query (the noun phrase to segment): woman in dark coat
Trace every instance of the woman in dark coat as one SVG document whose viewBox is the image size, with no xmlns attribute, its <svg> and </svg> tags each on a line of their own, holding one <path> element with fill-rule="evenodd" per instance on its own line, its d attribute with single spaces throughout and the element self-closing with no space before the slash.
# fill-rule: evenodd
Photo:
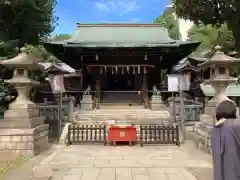
<svg viewBox="0 0 240 180">
<path fill-rule="evenodd" d="M 235 104 L 231 101 L 223 101 L 217 106 L 216 111 L 216 119 L 217 121 L 212 129 L 211 144 L 213 160 L 213 168 L 214 180 L 240 180 L 240 120 L 236 120 L 236 108 Z"/>
</svg>

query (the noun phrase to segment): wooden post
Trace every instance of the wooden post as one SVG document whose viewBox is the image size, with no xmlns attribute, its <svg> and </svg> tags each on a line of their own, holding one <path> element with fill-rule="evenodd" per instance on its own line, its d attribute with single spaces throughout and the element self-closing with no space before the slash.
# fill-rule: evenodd
<svg viewBox="0 0 240 180">
<path fill-rule="evenodd" d="M 79 76 L 80 84 L 80 91 L 83 91 L 83 69 L 81 69 L 80 72 L 80 78 Z"/>
<path fill-rule="evenodd" d="M 147 69 L 144 65 L 143 79 L 143 83 L 142 87 L 143 97 L 144 106 L 147 110 L 148 106 L 148 84 L 147 73 Z"/>
<path fill-rule="evenodd" d="M 101 80 L 100 67 L 97 72 L 95 77 L 96 77 L 95 92 L 95 98 L 97 102 L 96 103 L 96 108 L 99 109 L 99 104 L 100 100 L 101 96 L 100 98 L 101 94 Z"/>
</svg>

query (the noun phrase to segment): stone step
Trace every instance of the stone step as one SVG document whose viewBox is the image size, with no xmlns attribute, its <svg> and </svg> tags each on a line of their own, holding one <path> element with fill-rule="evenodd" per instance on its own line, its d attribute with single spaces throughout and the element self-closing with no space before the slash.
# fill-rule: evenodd
<svg viewBox="0 0 240 180">
<path fill-rule="evenodd" d="M 138 109 L 126 109 L 118 108 L 120 109 L 115 110 L 117 109 L 101 109 L 85 111 L 83 110 L 78 111 L 78 113 L 109 113 L 107 112 L 112 113 L 123 113 L 121 112 L 128 113 L 150 113 L 148 114 L 155 113 L 160 113 L 168 111 L 167 112 L 169 111 L 167 110 L 154 110 Z"/>
<path fill-rule="evenodd" d="M 170 119 L 140 119 L 136 120 L 124 119 L 114 119 L 114 124 L 133 124 L 137 125 L 142 124 L 171 124 L 174 122 Z M 105 120 L 103 119 L 79 119 L 74 121 L 76 122 L 74 123 L 81 124 L 108 124 L 109 122 L 106 118 Z"/>
<path fill-rule="evenodd" d="M 107 112 L 93 113 L 89 113 L 85 112 L 83 113 L 79 113 L 76 115 L 94 115 L 92 116 L 99 115 L 130 115 L 137 116 L 146 115 L 150 116 L 155 115 L 170 114 L 167 112 L 160 112 L 150 113 L 138 112 L 140 113 L 132 112 L 120 112 L 122 113 L 118 112 L 114 113 L 116 112 Z"/>
<path fill-rule="evenodd" d="M 133 104 L 130 106 L 127 104 L 121 104 L 113 105 L 110 103 L 108 104 L 101 105 L 100 103 L 100 110 L 104 110 L 109 109 L 109 110 L 114 109 L 114 110 L 119 109 L 126 109 L 130 110 L 134 109 L 139 110 L 143 110 L 144 108 L 144 107 L 138 104 Z"/>
</svg>

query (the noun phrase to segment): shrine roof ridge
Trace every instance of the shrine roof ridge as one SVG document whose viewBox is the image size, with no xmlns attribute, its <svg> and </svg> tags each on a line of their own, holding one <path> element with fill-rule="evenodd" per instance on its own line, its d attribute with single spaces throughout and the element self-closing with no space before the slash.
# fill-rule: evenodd
<svg viewBox="0 0 240 180">
<path fill-rule="evenodd" d="M 77 28 L 82 27 L 164 27 L 159 23 L 87 23 L 83 24 L 81 23 L 77 23 Z"/>
</svg>

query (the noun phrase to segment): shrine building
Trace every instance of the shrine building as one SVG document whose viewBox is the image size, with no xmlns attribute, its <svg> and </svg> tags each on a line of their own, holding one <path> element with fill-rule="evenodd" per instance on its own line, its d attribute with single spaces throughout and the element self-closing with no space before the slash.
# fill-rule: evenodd
<svg viewBox="0 0 240 180">
<path fill-rule="evenodd" d="M 161 89 L 160 85 L 168 72 L 181 60 L 193 52 L 198 46 L 200 42 L 191 42 L 171 39 L 168 34 L 167 30 L 159 24 L 77 24 L 77 28 L 70 39 L 63 41 L 49 41 L 44 44 L 45 48 L 63 62 L 67 64 L 81 73 L 81 78 L 72 81 L 71 89 L 65 86 L 68 91 L 76 91 L 81 92 L 89 86 L 91 86 L 94 97 L 101 103 L 107 102 L 113 100 L 130 101 L 134 103 L 133 101 L 146 103 L 150 96 L 149 91 L 151 91 L 153 86 L 157 86 L 160 91 Z"/>
</svg>

